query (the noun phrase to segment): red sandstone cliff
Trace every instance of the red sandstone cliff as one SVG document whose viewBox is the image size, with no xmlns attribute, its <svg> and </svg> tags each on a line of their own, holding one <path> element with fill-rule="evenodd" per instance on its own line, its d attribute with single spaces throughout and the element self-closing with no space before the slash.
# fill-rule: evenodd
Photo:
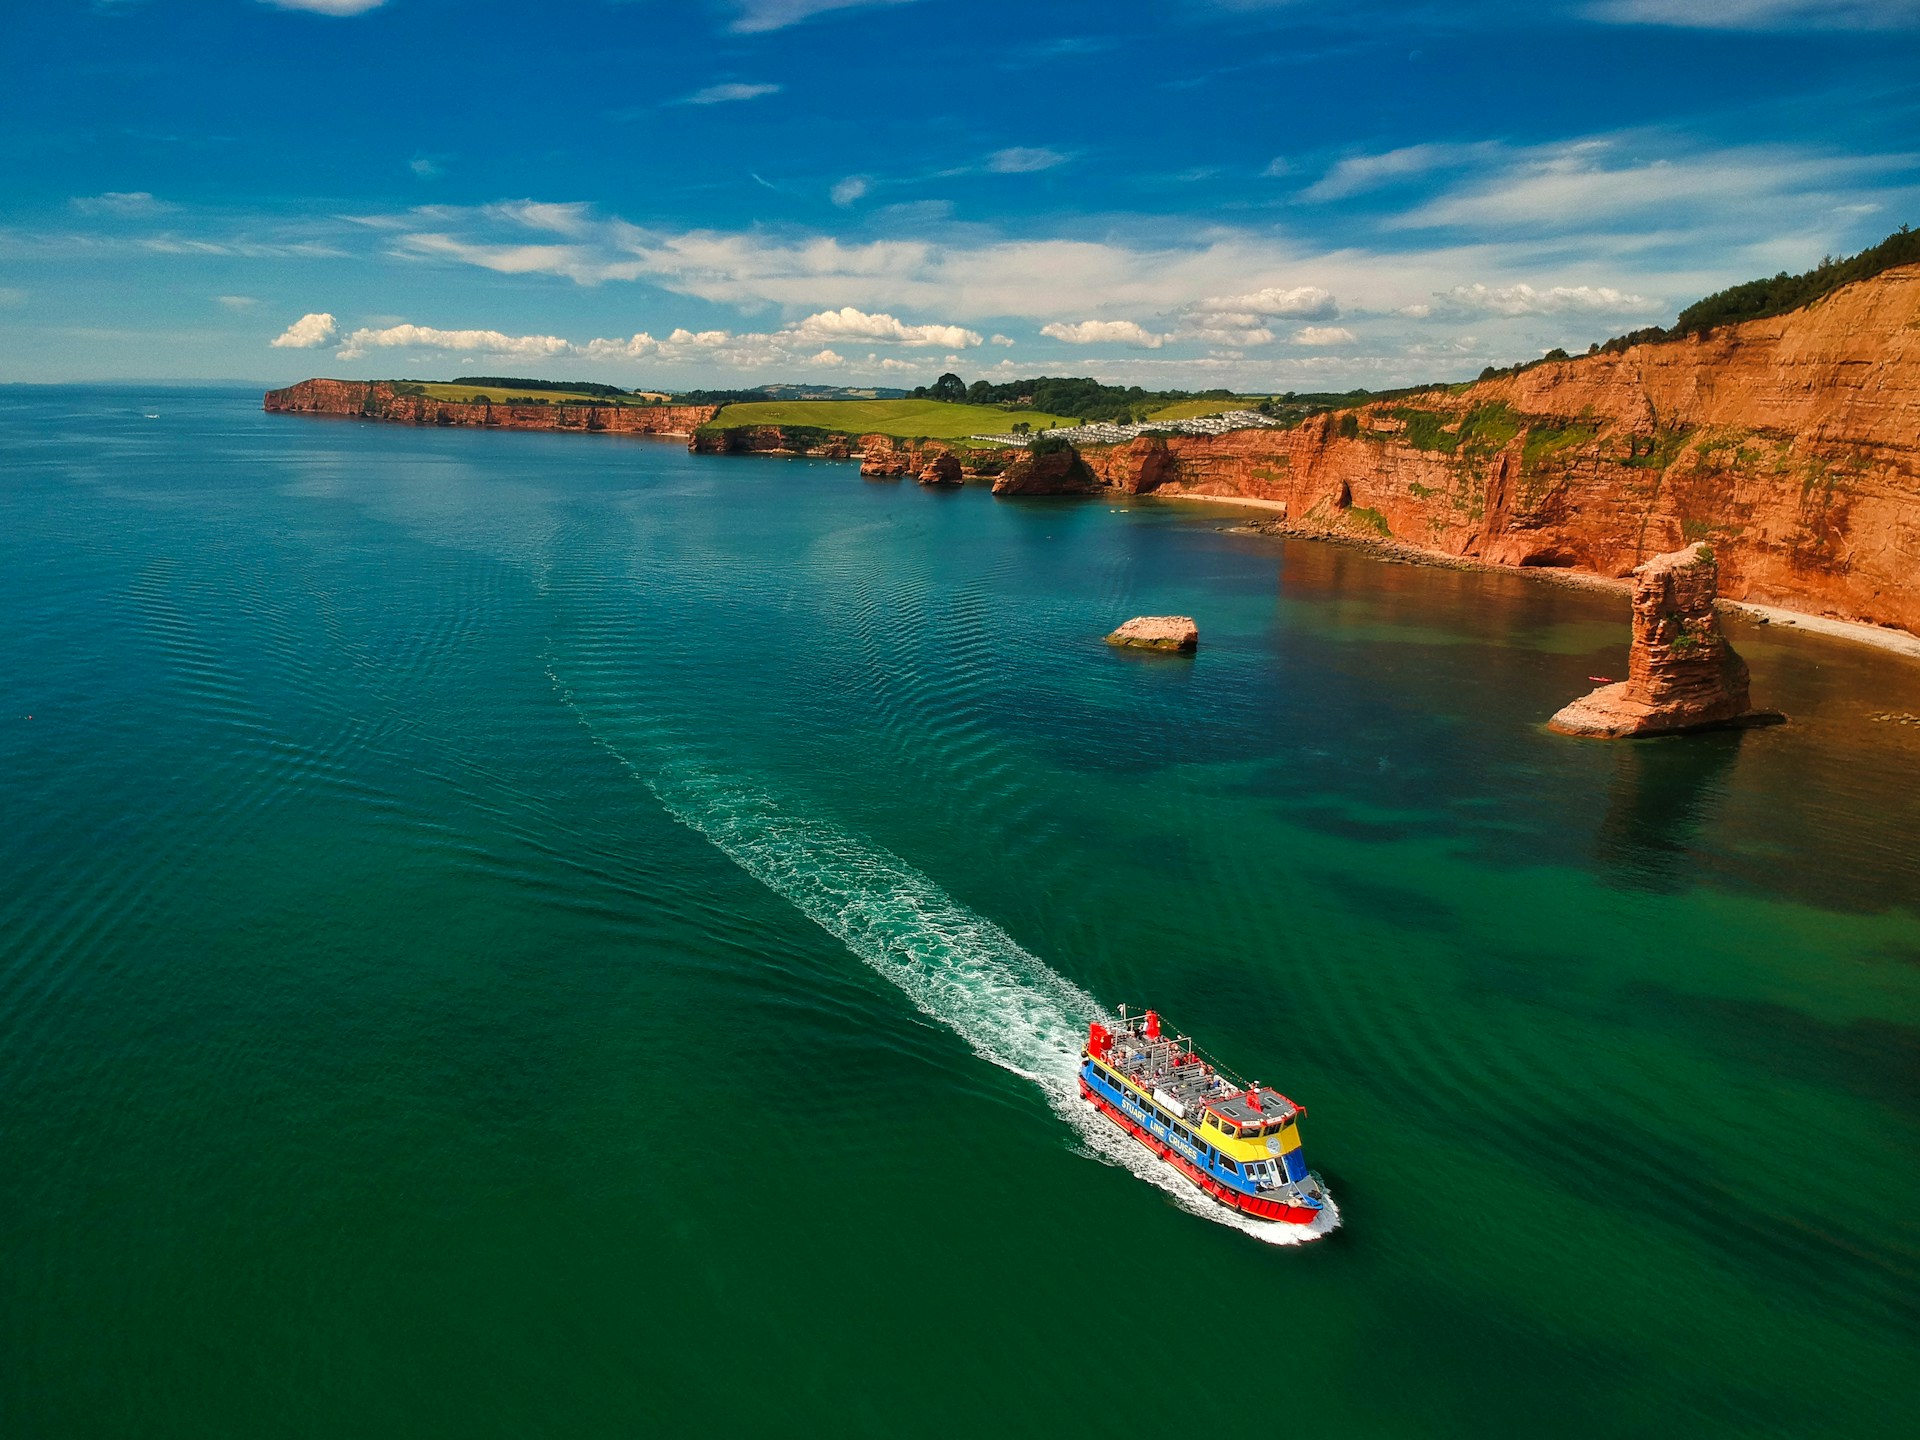
<svg viewBox="0 0 1920 1440">
<path fill-rule="evenodd" d="M 689 435 L 719 413 L 714 406 L 599 405 L 584 403 L 517 405 L 444 401 L 396 392 L 389 383 L 312 379 L 264 395 L 263 409 L 272 412 L 338 415 L 420 425 L 449 426 L 481 426 L 500 429 L 605 431 L 609 433 Z"/>
<path fill-rule="evenodd" d="M 1620 577 L 1651 556 L 1705 540 L 1719 559 L 1721 594 L 1920 631 L 1920 266 L 1907 266 L 1849 286 L 1789 315 L 1724 328 L 1708 336 L 1538 366 L 1514 375 L 1314 418 L 1292 430 L 1243 430 L 1216 437 L 1144 437 L 1123 446 L 1089 447 L 1083 457 L 1103 484 L 1131 492 L 1256 498 L 1283 505 L 1290 527 L 1376 538 L 1505 565 L 1570 567 Z"/>
</svg>

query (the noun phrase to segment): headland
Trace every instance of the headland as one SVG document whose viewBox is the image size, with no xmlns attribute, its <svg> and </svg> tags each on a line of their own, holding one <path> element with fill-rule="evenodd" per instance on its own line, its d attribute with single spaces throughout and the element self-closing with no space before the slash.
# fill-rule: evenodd
<svg viewBox="0 0 1920 1440">
<path fill-rule="evenodd" d="M 708 405 L 682 406 L 658 403 L 623 403 L 608 398 L 504 400 L 498 403 L 477 386 L 469 399 L 443 398 L 422 385 L 388 381 L 362 381 L 315 378 L 265 393 L 263 408 L 270 412 L 341 416 L 424 426 L 475 427 L 509 430 L 558 430 L 675 436 L 686 436 L 712 420 L 720 407 Z"/>
<path fill-rule="evenodd" d="M 1235 503 L 1264 513 L 1256 529 L 1384 547 L 1440 563 L 1517 569 L 1622 589 L 1644 561 L 1701 542 L 1713 548 L 1722 598 L 1770 618 L 1787 611 L 1859 640 L 1879 629 L 1908 654 L 1920 629 L 1920 264 L 1905 263 L 1833 286 L 1785 313 L 1620 338 L 1581 357 L 1552 356 L 1471 382 L 1405 390 L 1351 404 L 1242 406 L 1191 402 L 1117 423 L 1086 423 L 1036 407 L 1047 387 L 971 404 L 967 395 L 864 402 L 790 400 L 779 405 L 638 403 L 588 397 L 528 404 L 439 397 L 418 383 L 313 379 L 266 395 L 265 409 L 430 425 L 684 436 L 696 453 L 805 455 L 858 460 L 868 478 L 917 477 L 928 483 L 990 483 L 999 495 L 1123 495 Z"/>
</svg>

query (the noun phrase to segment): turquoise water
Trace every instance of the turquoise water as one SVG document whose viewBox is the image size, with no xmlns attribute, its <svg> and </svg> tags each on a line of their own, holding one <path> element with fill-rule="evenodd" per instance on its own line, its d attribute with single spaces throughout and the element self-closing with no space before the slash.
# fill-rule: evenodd
<svg viewBox="0 0 1920 1440">
<path fill-rule="evenodd" d="M 1364 1435 L 1871 1435 L 1903 1432 L 1920 1346 L 1920 1229 L 1912 1192 L 1920 1102 L 1920 730 L 1874 717 L 1920 710 L 1920 665 L 1775 628 L 1735 631 L 1782 729 L 1630 746 L 1569 742 L 1540 722 L 1625 659 L 1623 602 L 1525 580 L 1396 566 L 1344 549 L 1232 533 L 1231 511 L 929 492 L 823 462 L 699 458 L 641 439 L 441 432 L 260 415 L 254 393 L 0 390 L 0 814 L 0 1430 L 9 1435 L 1106 1434 L 1117 1423 Z M 1120 1003 L 1155 1004 L 1211 1051 L 1305 1103 L 1308 1155 L 1340 1202 L 1341 1226 L 1310 1245 L 1263 1244 L 1154 1185 L 1063 1097 L 1084 1019 Z M 1194 614 L 1204 647 L 1191 661 L 1114 653 L 1099 637 L 1132 613 Z"/>
</svg>

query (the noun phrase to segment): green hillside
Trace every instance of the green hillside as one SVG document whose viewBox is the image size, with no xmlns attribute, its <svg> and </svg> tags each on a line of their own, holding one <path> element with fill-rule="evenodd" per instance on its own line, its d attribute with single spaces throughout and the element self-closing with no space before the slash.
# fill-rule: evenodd
<svg viewBox="0 0 1920 1440">
<path fill-rule="evenodd" d="M 1054 425 L 1073 426 L 1074 418 L 1030 410 L 1010 411 L 994 406 L 960 404 L 924 399 L 850 401 L 777 401 L 730 404 L 711 422 L 712 428 L 733 428 L 762 425 L 814 428 L 850 434 L 878 433 L 900 438 L 959 439 L 978 433 L 1004 433 L 1023 421 L 1037 431 Z"/>
<path fill-rule="evenodd" d="M 1228 411 L 1257 408 L 1258 398 L 1251 399 L 1235 397 L 1223 399 L 1218 398 L 1185 400 L 1153 410 L 1146 416 L 1149 421 L 1173 421 L 1221 414 Z"/>
<path fill-rule="evenodd" d="M 421 394 L 436 400 L 451 402 L 473 402 L 483 397 L 495 404 L 589 404 L 602 406 L 643 404 L 647 401 L 639 394 L 611 397 L 605 394 L 544 387 L 533 389 L 516 387 L 439 382 L 401 382 L 390 382 L 398 393 Z"/>
</svg>

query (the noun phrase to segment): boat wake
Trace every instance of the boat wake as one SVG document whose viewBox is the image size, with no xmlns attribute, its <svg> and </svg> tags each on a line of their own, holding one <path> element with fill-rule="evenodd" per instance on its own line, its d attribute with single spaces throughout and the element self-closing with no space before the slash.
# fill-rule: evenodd
<svg viewBox="0 0 1920 1440">
<path fill-rule="evenodd" d="M 1335 1229 L 1340 1219 L 1330 1200 L 1322 1217 L 1306 1227 L 1251 1220 L 1221 1207 L 1172 1167 L 1160 1161 L 1079 1099 L 1077 1076 L 1080 1051 L 1090 1022 L 1113 1019 L 1092 997 L 1030 953 L 1002 928 L 963 906 L 899 858 L 828 822 L 786 809 L 774 797 L 684 754 L 665 753 L 656 764 L 639 764 L 599 732 L 550 669 L 557 690 L 597 743 L 651 790 L 672 817 L 705 837 L 752 877 L 786 900 L 897 988 L 924 1014 L 950 1029 L 980 1057 L 1038 1085 L 1054 1110 L 1077 1132 L 1083 1154 L 1130 1171 L 1160 1188 L 1185 1210 L 1271 1243 L 1300 1244 Z"/>
</svg>

